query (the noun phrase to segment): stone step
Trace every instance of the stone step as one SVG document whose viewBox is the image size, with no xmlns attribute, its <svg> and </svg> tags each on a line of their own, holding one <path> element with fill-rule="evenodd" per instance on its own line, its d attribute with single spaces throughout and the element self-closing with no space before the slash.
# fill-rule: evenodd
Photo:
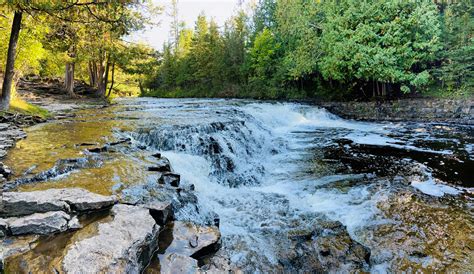
<svg viewBox="0 0 474 274">
<path fill-rule="evenodd" d="M 118 204 L 113 207 L 111 211 L 114 220 L 109 222 L 99 224 L 97 233 L 93 236 L 79 241 L 75 243 L 65 251 L 65 255 L 62 264 L 62 270 L 67 273 L 140 273 L 149 262 L 154 251 L 158 244 L 158 238 L 160 227 L 155 221 L 146 208 L 128 205 Z"/>
<path fill-rule="evenodd" d="M 51 211 L 78 212 L 77 213 L 98 210 L 109 207 L 118 202 L 114 196 L 105 196 L 93 193 L 80 188 L 69 188 L 67 189 L 50 189 L 41 191 L 21 192 L 4 192 L 3 197 L 3 206 L 0 210 L 0 217 L 24 216 L 36 213 L 43 213 Z"/>
</svg>

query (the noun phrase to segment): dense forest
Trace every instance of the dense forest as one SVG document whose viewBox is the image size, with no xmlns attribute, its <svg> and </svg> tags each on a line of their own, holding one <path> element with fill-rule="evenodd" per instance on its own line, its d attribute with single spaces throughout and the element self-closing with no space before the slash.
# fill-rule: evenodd
<svg viewBox="0 0 474 274">
<path fill-rule="evenodd" d="M 222 27 L 203 13 L 197 19 L 193 28 L 179 21 L 176 0 L 172 1 L 172 32 L 170 41 L 159 50 L 126 40 L 130 34 L 154 25 L 157 19 L 167 15 L 151 1 L 79 1 L 67 2 L 59 1 L 9 1 L 0 5 L 0 36 L 6 39 L 0 46 L 0 76 L 4 76 L 2 88 L 2 109 L 7 108 L 12 97 L 15 101 L 15 85 L 21 77 L 32 75 L 63 79 L 65 92 L 74 97 L 74 79 L 85 82 L 96 90 L 97 97 L 136 95 L 166 97 L 241 97 L 278 99 L 309 98 L 344 99 L 397 97 L 405 94 L 470 95 L 474 87 L 474 4 L 471 0 L 449 1 L 365 1 L 261 0 L 253 4 L 245 2 Z"/>
<path fill-rule="evenodd" d="M 412 93 L 465 94 L 472 92 L 474 85 L 474 3 L 470 0 L 448 1 L 365 1 L 260 0 L 251 12 L 240 11 L 221 28 L 203 14 L 198 18 L 193 29 L 177 24 L 173 25 L 176 35 L 175 39 L 164 46 L 160 53 L 159 66 L 154 75 L 147 80 L 147 95 L 170 97 L 240 97 L 267 98 L 308 98 L 313 97 L 336 98 L 352 98 L 389 97 Z"/>
</svg>

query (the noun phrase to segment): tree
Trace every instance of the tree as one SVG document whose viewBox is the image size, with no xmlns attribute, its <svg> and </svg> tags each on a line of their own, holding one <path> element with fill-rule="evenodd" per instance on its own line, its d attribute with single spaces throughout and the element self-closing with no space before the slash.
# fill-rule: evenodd
<svg viewBox="0 0 474 274">
<path fill-rule="evenodd" d="M 69 43 L 65 43 L 69 57 L 66 67 L 65 87 L 72 96 L 73 88 L 75 60 L 80 43 L 78 37 L 74 32 L 74 23 L 80 22 L 87 31 L 86 35 L 97 34 L 103 39 L 98 41 L 111 41 L 129 33 L 130 31 L 142 28 L 149 20 L 148 15 L 151 16 L 155 13 L 140 11 L 136 8 L 152 7 L 149 1 L 135 1 L 131 0 L 123 1 L 95 1 L 79 0 L 74 2 L 60 1 L 9 1 L 0 5 L 0 9 L 7 9 L 15 14 L 10 35 L 10 41 L 7 53 L 7 58 L 2 89 L 1 109 L 7 109 L 9 106 L 12 88 L 15 64 L 15 54 L 22 24 L 22 18 L 25 13 L 29 16 L 36 16 L 47 15 L 57 20 L 57 25 L 62 25 L 62 29 L 68 29 L 73 31 L 67 31 L 70 39 Z M 107 56 L 107 49 L 113 48 L 109 44 L 104 45 L 100 44 L 98 50 L 104 58 L 98 67 L 94 84 L 97 84 L 98 91 L 98 95 L 105 96 L 105 92 L 107 84 L 109 67 L 110 63 L 103 60 L 111 60 Z M 89 36 L 80 38 L 89 39 L 88 43 L 84 43 L 91 45 L 94 38 Z M 151 8 L 147 11 L 155 11 Z"/>
<path fill-rule="evenodd" d="M 467 0 L 452 2 L 448 2 L 439 4 L 442 12 L 441 16 L 443 31 L 442 39 L 443 41 L 443 49 L 440 53 L 441 66 L 433 71 L 442 84 L 450 90 L 465 89 L 470 90 L 474 90 L 474 2 Z"/>
<path fill-rule="evenodd" d="M 430 81 L 429 66 L 440 47 L 440 28 L 435 4 L 428 1 L 413 2 L 409 1 L 382 1 L 364 2 L 352 0 L 345 0 L 338 2 L 328 2 L 325 6 L 325 18 L 322 28 L 321 46 L 324 53 L 319 63 L 322 75 L 327 79 L 332 79 L 344 82 L 368 81 L 373 83 L 373 94 L 381 96 L 387 93 L 387 84 L 401 84 L 404 92 L 408 91 L 408 86 L 422 87 Z"/>
<path fill-rule="evenodd" d="M 0 103 L 0 110 L 8 110 L 11 98 L 13 78 L 14 74 L 15 56 L 16 54 L 17 44 L 20 32 L 23 13 L 20 11 L 15 11 L 14 15 L 8 47 L 7 59 L 2 88 L 2 95 Z"/>
<path fill-rule="evenodd" d="M 253 90 L 253 97 L 265 97 L 265 95 L 269 90 L 270 87 L 274 87 L 274 83 L 272 82 L 277 66 L 277 55 L 281 45 L 276 40 L 275 36 L 270 30 L 265 28 L 263 31 L 256 36 L 253 46 L 250 50 L 249 55 L 250 69 L 251 71 L 249 80 Z M 270 97 L 274 97 L 274 94 L 270 94 Z"/>
</svg>

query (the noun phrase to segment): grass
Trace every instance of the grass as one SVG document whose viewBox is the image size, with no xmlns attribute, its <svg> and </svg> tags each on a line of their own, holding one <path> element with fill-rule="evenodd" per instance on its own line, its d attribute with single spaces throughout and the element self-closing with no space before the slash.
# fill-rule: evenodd
<svg viewBox="0 0 474 274">
<path fill-rule="evenodd" d="M 10 111 L 33 116 L 38 116 L 42 118 L 47 118 L 51 116 L 51 114 L 47 110 L 35 105 L 29 103 L 25 101 L 18 98 L 14 98 L 11 100 L 10 107 Z"/>
<path fill-rule="evenodd" d="M 421 94 L 425 97 L 431 98 L 448 99 L 470 99 L 474 97 L 474 91 L 472 88 L 466 87 L 462 87 L 458 89 L 450 90 L 446 88 L 438 87 L 431 87 L 433 88 L 429 89 Z"/>
</svg>

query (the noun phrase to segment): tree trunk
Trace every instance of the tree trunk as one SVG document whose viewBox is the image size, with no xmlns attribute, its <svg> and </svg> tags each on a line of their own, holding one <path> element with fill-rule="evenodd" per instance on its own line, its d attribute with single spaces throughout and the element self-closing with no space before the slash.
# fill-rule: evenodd
<svg viewBox="0 0 474 274">
<path fill-rule="evenodd" d="M 145 95 L 145 91 L 141 80 L 138 80 L 140 92 L 140 95 L 143 96 Z"/>
<path fill-rule="evenodd" d="M 114 80 L 115 68 L 115 62 L 113 62 L 112 65 L 112 71 L 111 80 L 111 84 L 109 88 L 108 93 L 106 97 L 109 98 L 111 94 L 114 84 Z"/>
<path fill-rule="evenodd" d="M 95 61 L 89 61 L 89 83 L 91 87 L 96 88 L 97 88 L 97 66 Z"/>
<path fill-rule="evenodd" d="M 0 110 L 6 110 L 9 108 L 11 96 L 12 86 L 14 74 L 14 67 L 16 51 L 20 30 L 21 28 L 22 12 L 16 11 L 14 15 L 10 37 L 8 48 L 6 65 L 3 83 L 2 90 L 2 94 L 0 102 Z"/>
<path fill-rule="evenodd" d="M 69 95 L 69 96 L 73 97 L 77 97 L 76 96 L 74 92 L 74 75 L 75 63 L 71 62 L 66 64 L 65 79 L 65 89 Z"/>
<path fill-rule="evenodd" d="M 108 80 L 108 76 L 110 67 L 109 58 L 108 58 L 105 66 L 101 63 L 100 67 L 101 67 L 99 71 L 101 76 L 99 80 L 99 87 L 97 92 L 97 96 L 103 98 L 105 97 L 106 93 L 107 86 Z"/>
</svg>

